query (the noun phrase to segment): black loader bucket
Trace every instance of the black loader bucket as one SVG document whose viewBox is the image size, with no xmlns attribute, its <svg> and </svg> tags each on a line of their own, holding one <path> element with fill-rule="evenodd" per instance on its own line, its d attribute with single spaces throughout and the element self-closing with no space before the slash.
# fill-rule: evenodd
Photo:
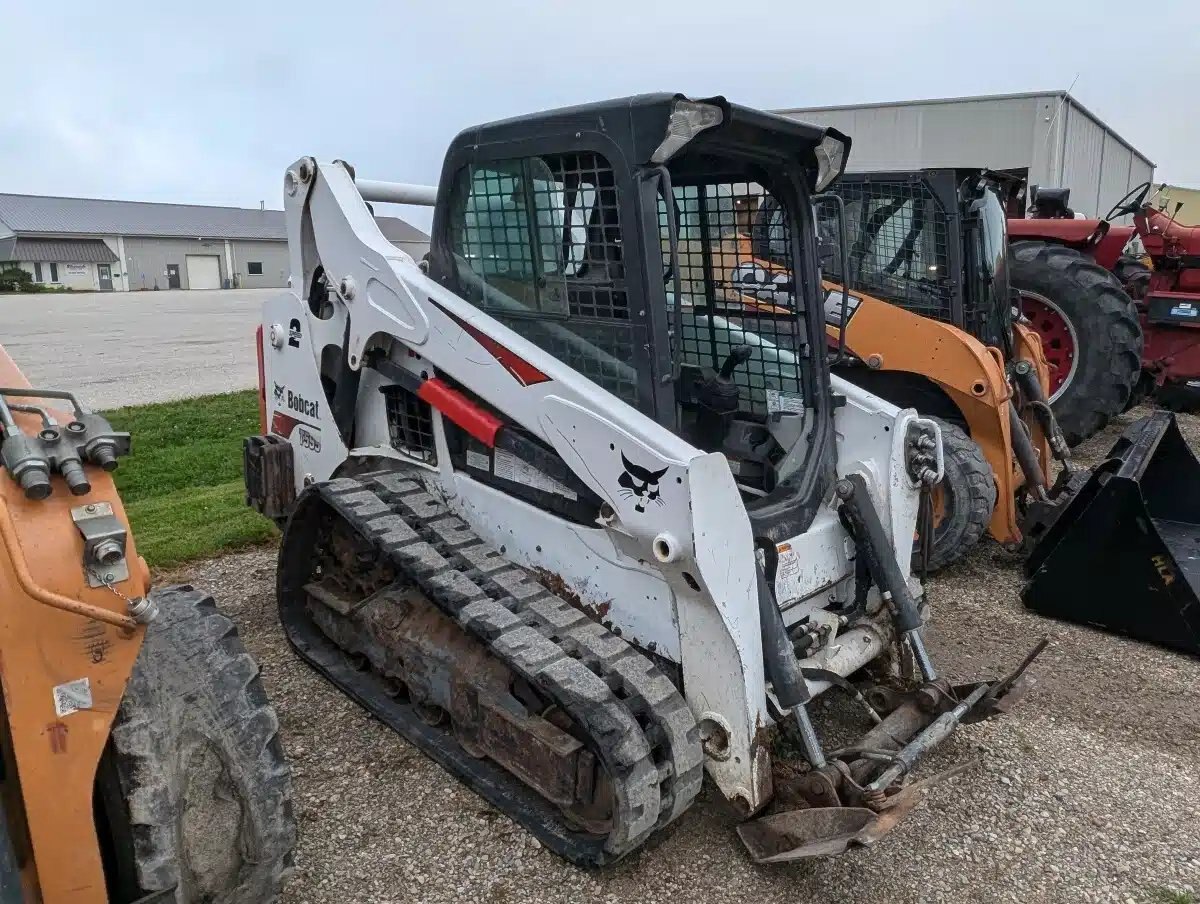
<svg viewBox="0 0 1200 904">
<path fill-rule="evenodd" d="M 1109 452 L 1108 458 L 1090 474 L 1040 537 L 1026 563 L 1027 584 L 1022 595 L 1025 606 L 1041 614 L 1100 627 L 1200 656 L 1200 463 L 1185 442 L 1171 413 L 1158 412 L 1131 425 Z"/>
</svg>

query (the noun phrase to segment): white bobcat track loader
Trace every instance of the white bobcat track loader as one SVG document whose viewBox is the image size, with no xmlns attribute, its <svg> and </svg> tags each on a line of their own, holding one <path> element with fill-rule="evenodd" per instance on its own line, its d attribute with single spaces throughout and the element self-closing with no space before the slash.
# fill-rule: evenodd
<svg viewBox="0 0 1200 904">
<path fill-rule="evenodd" d="M 264 431 L 245 445 L 249 503 L 284 523 L 277 582 L 282 623 L 299 653 L 334 683 L 561 855 L 581 864 L 604 864 L 629 853 L 688 808 L 706 773 L 743 816 L 761 812 L 774 797 L 769 727 L 788 716 L 812 768 L 800 790 L 812 807 L 757 823 L 742 835 L 758 860 L 829 853 L 877 838 L 916 798 L 904 786 L 914 760 L 964 720 L 997 712 L 1021 690 L 1017 679 L 954 688 L 938 675 L 920 639 L 922 590 L 909 568 L 921 488 L 941 475 L 938 426 L 829 375 L 811 196 L 838 177 L 850 145 L 842 134 L 712 99 L 659 94 L 546 112 L 470 129 L 454 139 L 437 189 L 361 181 L 347 163 L 298 159 L 284 177 L 292 288 L 265 303 L 259 340 Z M 750 183 L 779 201 L 797 297 L 809 299 L 793 321 L 720 316 L 740 290 L 711 249 L 748 214 L 737 205 Z M 880 723 L 857 748 L 828 752 L 807 715 L 806 702 L 830 688 L 852 692 Z M 380 234 L 368 201 L 436 204 L 430 258 L 420 266 Z M 912 651 L 915 684 L 860 690 L 846 680 L 900 649 Z"/>
</svg>

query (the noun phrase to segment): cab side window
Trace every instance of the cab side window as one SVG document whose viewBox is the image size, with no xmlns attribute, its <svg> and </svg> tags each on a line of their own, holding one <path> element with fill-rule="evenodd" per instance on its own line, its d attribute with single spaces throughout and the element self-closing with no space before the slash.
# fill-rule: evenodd
<svg viewBox="0 0 1200 904">
<path fill-rule="evenodd" d="M 625 400 L 638 405 L 640 387 L 634 361 L 634 329 L 630 320 L 617 188 L 610 165 L 600 154 L 584 152 L 498 160 L 464 167 L 456 177 L 450 239 L 462 296 L 529 340 Z"/>
</svg>

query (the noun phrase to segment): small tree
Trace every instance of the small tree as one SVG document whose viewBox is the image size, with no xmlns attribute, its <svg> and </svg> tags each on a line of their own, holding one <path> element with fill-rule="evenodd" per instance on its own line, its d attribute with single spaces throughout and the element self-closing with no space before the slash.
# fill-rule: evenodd
<svg viewBox="0 0 1200 904">
<path fill-rule="evenodd" d="M 14 264 L 0 264 L 0 292 L 26 292 L 35 291 L 31 274 Z"/>
</svg>

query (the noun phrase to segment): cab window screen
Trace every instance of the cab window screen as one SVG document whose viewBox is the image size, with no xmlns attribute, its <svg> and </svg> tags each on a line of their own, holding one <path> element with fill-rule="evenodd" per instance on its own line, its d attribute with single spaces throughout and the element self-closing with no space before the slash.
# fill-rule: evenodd
<svg viewBox="0 0 1200 904">
<path fill-rule="evenodd" d="M 888 300 L 921 315 L 952 323 L 952 304 L 957 278 L 949 272 L 947 215 L 930 189 L 920 181 L 842 181 L 833 189 L 844 199 L 849 250 L 848 274 L 842 274 L 836 258 L 829 263 L 828 276 L 832 280 Z M 823 238 L 832 242 L 838 231 L 835 208 L 824 204 L 818 211 Z"/>
<path fill-rule="evenodd" d="M 614 394 L 635 405 L 638 401 L 638 385 L 626 286 L 617 190 L 611 168 L 601 154 L 572 153 L 495 161 L 464 167 L 456 178 L 451 238 L 460 285 L 465 298 Z"/>
<path fill-rule="evenodd" d="M 733 379 L 740 389 L 742 411 L 761 415 L 803 404 L 798 350 L 804 345 L 802 325 L 796 303 L 791 250 L 791 224 L 765 188 L 753 182 L 721 182 L 675 185 L 673 191 L 679 233 L 678 250 L 682 312 L 682 355 L 684 363 L 718 369 L 737 345 L 750 345 L 753 350 L 750 359 L 734 371 Z M 772 233 L 774 255 L 755 253 L 757 233 L 766 228 L 765 210 L 777 211 Z M 659 219 L 667 268 L 670 262 L 665 201 L 659 198 Z M 668 306 L 674 306 L 673 280 L 667 279 Z"/>
</svg>

